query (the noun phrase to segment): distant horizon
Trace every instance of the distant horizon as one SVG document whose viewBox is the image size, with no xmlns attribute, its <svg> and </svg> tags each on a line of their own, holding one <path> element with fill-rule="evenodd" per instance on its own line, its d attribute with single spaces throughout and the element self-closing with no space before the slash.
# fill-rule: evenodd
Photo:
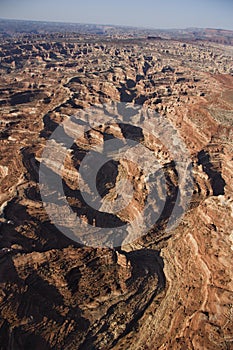
<svg viewBox="0 0 233 350">
<path fill-rule="evenodd" d="M 143 0 L 119 0 L 115 1 L 103 0 L 19 0 L 0 0 L 0 18 L 8 20 L 17 20 L 47 22 L 82 24 L 105 25 L 118 26 L 151 29 L 166 29 L 205 28 L 228 30 L 233 30 L 233 0 Z"/>
<path fill-rule="evenodd" d="M 11 21 L 31 22 L 46 23 L 59 23 L 63 24 L 88 25 L 103 26 L 122 27 L 146 30 L 162 30 L 160 31 L 178 30 L 199 29 L 212 30 L 233 31 L 233 29 L 229 29 L 217 27 L 195 27 L 191 26 L 187 27 L 166 27 L 162 28 L 156 27 L 149 27 L 141 26 L 129 25 L 119 24 L 105 23 L 77 22 L 57 20 L 50 20 L 30 19 L 24 19 L 0 17 L 0 20 Z"/>
</svg>

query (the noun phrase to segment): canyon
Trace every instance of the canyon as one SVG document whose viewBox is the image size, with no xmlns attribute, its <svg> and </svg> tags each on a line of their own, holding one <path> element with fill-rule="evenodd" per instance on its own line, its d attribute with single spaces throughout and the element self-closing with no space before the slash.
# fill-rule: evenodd
<svg viewBox="0 0 233 350">
<path fill-rule="evenodd" d="M 233 349 L 233 294 L 232 271 L 233 237 L 233 72 L 232 64 L 233 47 L 217 37 L 220 33 L 209 30 L 202 39 L 165 38 L 134 35 L 83 33 L 47 33 L 2 35 L 0 47 L 0 180 L 0 350 L 54 349 L 59 350 L 88 349 L 157 349 L 162 350 L 195 349 Z M 110 227 L 121 234 L 121 227 L 132 220 L 144 207 L 148 194 L 146 175 L 134 162 L 126 161 L 123 157 L 106 163 L 97 174 L 98 191 L 102 198 L 116 200 L 116 183 L 126 177 L 134 189 L 129 206 L 113 214 L 93 209 L 84 201 L 79 188 L 79 167 L 86 155 L 97 145 L 101 145 L 107 140 L 117 139 L 123 142 L 128 137 L 150 151 L 162 167 L 150 181 L 159 189 L 162 175 L 166 183 L 166 203 L 162 214 L 146 234 L 137 236 L 137 226 L 128 243 L 111 236 L 111 246 L 98 246 L 98 240 L 106 243 L 101 234 L 101 228 Z M 86 132 L 80 128 L 69 150 L 61 139 L 62 150 L 58 157 L 46 162 L 46 173 L 49 177 L 45 193 L 54 211 L 58 202 L 61 209 L 60 226 L 66 226 L 71 236 L 64 235 L 52 221 L 41 198 L 40 185 L 40 170 L 45 148 L 58 126 L 67 121 L 72 134 L 74 118 L 97 106 L 109 106 L 113 103 L 117 106 L 138 106 L 157 114 L 172 125 L 189 152 L 193 180 L 190 201 L 177 225 L 167 230 L 168 221 L 178 197 L 178 178 L 174 161 L 165 135 L 158 140 L 140 127 L 116 122 L 110 125 L 98 125 Z M 97 242 L 92 243 L 85 229 L 80 234 L 84 243 L 72 240 L 72 217 L 74 213 L 86 223 L 100 229 Z M 66 155 L 62 177 L 64 193 L 60 193 L 54 184 L 60 175 L 58 159 L 64 151 Z M 68 213 L 63 205 L 64 195 L 71 209 Z M 82 117 L 76 117 L 76 123 L 82 121 Z M 156 212 L 156 202 L 151 206 Z"/>
</svg>

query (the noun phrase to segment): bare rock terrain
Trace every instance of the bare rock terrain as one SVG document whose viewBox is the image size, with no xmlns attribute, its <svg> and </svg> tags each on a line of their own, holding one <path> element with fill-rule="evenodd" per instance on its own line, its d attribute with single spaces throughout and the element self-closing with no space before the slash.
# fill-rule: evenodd
<svg viewBox="0 0 233 350">
<path fill-rule="evenodd" d="M 232 46 L 207 40 L 193 41 L 105 37 L 71 33 L 65 35 L 49 33 L 45 35 L 25 35 L 2 38 L 0 48 L 0 145 L 1 149 L 0 178 L 0 350 L 54 349 L 58 350 L 95 349 L 158 349 L 162 350 L 189 349 L 233 349 L 233 291 L 232 272 L 233 238 L 233 93 Z M 60 123 L 88 107 L 113 102 L 134 103 L 151 109 L 170 121 L 178 131 L 189 152 L 193 168 L 193 192 L 190 204 L 178 226 L 170 232 L 166 232 L 166 224 L 177 189 L 177 180 L 172 158 L 163 144 L 150 137 L 139 128 L 127 128 L 117 124 L 93 129 L 87 134 L 81 134 L 71 148 L 66 159 L 63 181 L 67 200 L 74 211 L 85 221 L 94 226 L 104 227 L 110 223 L 116 227 L 131 221 L 143 207 L 147 194 L 144 174 L 132 164 L 121 159 L 104 167 L 99 175 L 98 188 L 102 196 L 115 198 L 115 183 L 124 176 L 125 168 L 135 191 L 129 206 L 115 215 L 98 212 L 85 203 L 78 188 L 78 168 L 82 160 L 95 144 L 101 144 L 108 138 L 124 139 L 130 136 L 153 152 L 163 166 L 168 187 L 169 201 L 162 217 L 147 234 L 126 245 L 110 248 L 94 248 L 83 246 L 65 236 L 53 225 L 42 203 L 39 185 L 39 171 L 42 154 L 47 140 Z M 52 183 L 48 191 L 52 203 L 60 198 Z M 52 176 L 58 176 L 57 163 L 49 165 Z M 64 213 L 63 224 L 68 213 Z"/>
</svg>

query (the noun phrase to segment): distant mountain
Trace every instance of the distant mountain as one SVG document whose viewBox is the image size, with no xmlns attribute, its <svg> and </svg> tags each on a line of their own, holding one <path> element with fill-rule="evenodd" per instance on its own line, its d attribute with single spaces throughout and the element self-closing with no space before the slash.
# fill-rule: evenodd
<svg viewBox="0 0 233 350">
<path fill-rule="evenodd" d="M 109 36 L 138 37 L 146 37 L 155 40 L 167 39 L 188 40 L 186 41 L 206 40 L 229 45 L 233 45 L 233 31 L 229 30 L 209 28 L 197 28 L 175 29 L 149 29 L 126 26 L 89 24 L 54 22 L 40 21 L 18 20 L 0 19 L 0 37 L 8 37 L 29 34 L 68 33 L 75 33 L 96 35 Z"/>
</svg>

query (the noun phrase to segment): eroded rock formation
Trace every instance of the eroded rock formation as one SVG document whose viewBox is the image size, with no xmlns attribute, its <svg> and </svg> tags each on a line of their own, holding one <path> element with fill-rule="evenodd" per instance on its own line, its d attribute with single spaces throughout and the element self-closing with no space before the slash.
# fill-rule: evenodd
<svg viewBox="0 0 233 350">
<path fill-rule="evenodd" d="M 233 106 L 232 47 L 204 42 L 187 43 L 165 40 L 102 40 L 69 35 L 69 39 L 50 34 L 46 39 L 36 36 L 19 39 L 16 43 L 11 39 L 2 40 L 0 55 L 1 164 L 0 169 L 1 186 L 0 203 L 0 349 L 63 349 L 230 349 L 232 345 L 233 312 L 232 271 L 232 224 L 233 210 L 232 187 L 233 165 L 232 161 L 233 139 L 232 120 Z M 190 205 L 179 225 L 173 230 L 166 232 L 166 222 L 177 194 L 177 177 L 173 160 L 165 145 L 150 137 L 140 129 L 118 125 L 101 126 L 79 136 L 67 154 L 63 173 L 64 191 L 71 208 L 85 221 L 94 226 L 103 227 L 110 224 L 119 228 L 142 210 L 147 194 L 145 175 L 134 164 L 123 160 L 108 163 L 99 172 L 98 189 L 103 197 L 116 198 L 115 185 L 124 175 L 125 169 L 134 189 L 133 199 L 128 207 L 115 215 L 98 212 L 85 203 L 78 188 L 78 169 L 82 160 L 92 147 L 114 137 L 121 140 L 131 137 L 153 151 L 165 170 L 169 200 L 162 217 L 146 235 L 116 249 L 83 247 L 62 234 L 52 223 L 42 203 L 39 186 L 39 171 L 42 155 L 46 142 L 59 124 L 79 111 L 94 105 L 107 103 L 112 101 L 137 104 L 151 108 L 172 122 L 189 150 L 193 168 L 194 189 Z M 48 194 L 51 203 L 63 200 L 53 185 L 54 178 L 59 174 L 57 162 L 50 162 L 49 167 L 51 178 Z M 64 212 L 63 225 L 69 213 Z M 159 172 L 153 181 L 160 181 Z"/>
</svg>

